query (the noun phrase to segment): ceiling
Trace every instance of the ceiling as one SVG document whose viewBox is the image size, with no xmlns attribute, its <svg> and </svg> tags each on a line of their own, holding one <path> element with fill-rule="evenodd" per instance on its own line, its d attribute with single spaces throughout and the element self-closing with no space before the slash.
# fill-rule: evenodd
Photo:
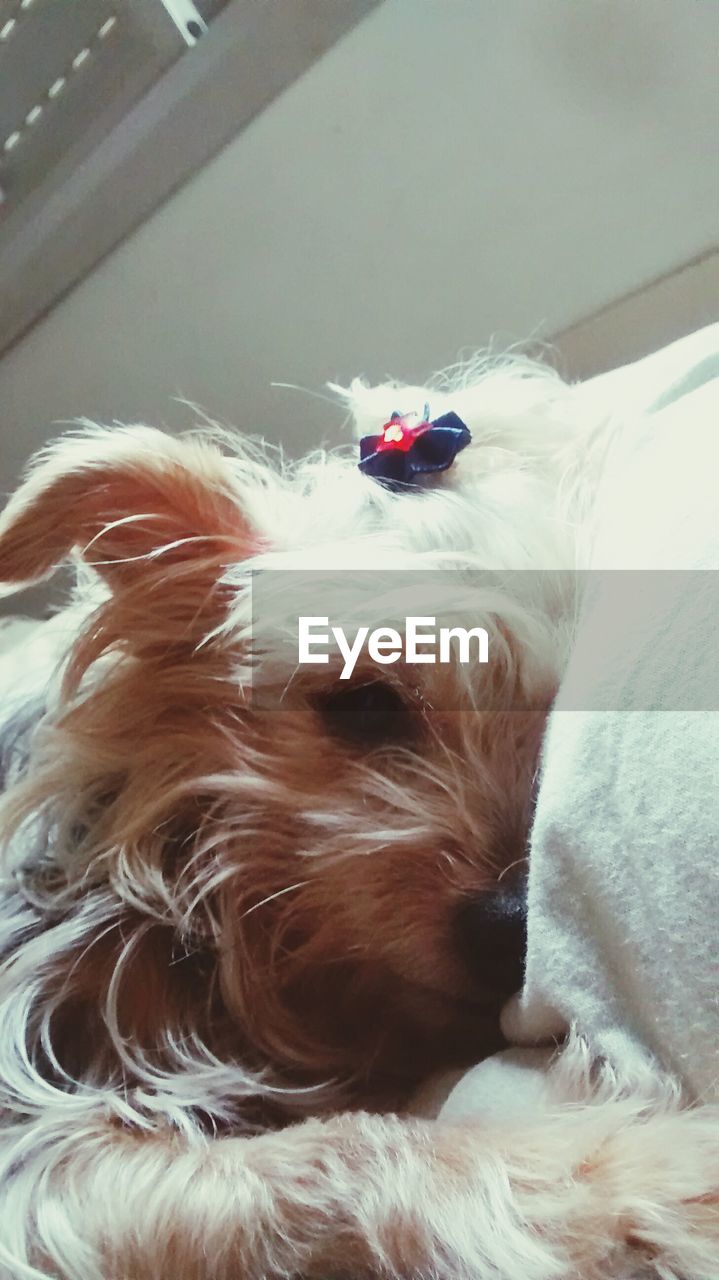
<svg viewBox="0 0 719 1280">
<path fill-rule="evenodd" d="M 483 345 L 559 335 L 560 356 L 569 372 L 583 374 L 632 357 L 717 315 L 718 93 L 719 5 L 674 0 L 384 0 L 162 205 L 0 360 L 0 487 L 9 488 L 28 454 L 64 422 L 80 415 L 106 420 L 145 420 L 176 428 L 192 423 L 188 399 L 221 419 L 283 441 L 295 452 L 341 434 L 341 412 L 321 397 L 327 380 L 346 381 L 356 374 L 417 379 Z M 244 92 L 240 80 L 224 87 L 230 95 Z"/>
</svg>

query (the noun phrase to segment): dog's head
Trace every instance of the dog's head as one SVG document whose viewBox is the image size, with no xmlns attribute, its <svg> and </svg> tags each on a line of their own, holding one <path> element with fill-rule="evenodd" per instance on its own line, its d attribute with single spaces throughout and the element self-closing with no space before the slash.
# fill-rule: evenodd
<svg viewBox="0 0 719 1280">
<path fill-rule="evenodd" d="M 341 460 L 283 472 L 252 453 L 229 456 L 210 438 L 175 439 L 142 427 L 86 432 L 61 442 L 40 459 L 0 522 L 0 580 L 15 586 L 36 581 L 71 556 L 79 565 L 82 621 L 69 647 L 62 682 L 36 734 L 27 773 L 6 796 L 0 821 L 25 892 L 47 934 L 56 1038 L 63 1038 L 63 1008 L 70 1007 L 77 1046 L 77 1019 L 93 1006 L 93 1028 L 121 1052 L 126 1070 L 159 1062 L 232 1057 L 275 1070 L 274 1082 L 417 1077 L 431 1064 L 478 1053 L 495 1042 L 498 1008 L 519 982 L 523 947 L 522 876 L 539 744 L 555 674 L 547 632 L 537 614 L 498 591 L 469 594 L 466 580 L 448 570 L 443 579 L 444 613 L 487 629 L 493 660 L 487 665 L 376 665 L 361 657 L 348 681 L 340 679 L 340 656 L 298 670 L 285 627 L 293 606 L 279 587 L 253 612 L 252 571 L 295 575 L 331 564 L 366 570 L 391 553 L 396 572 L 440 564 L 434 552 L 447 553 L 448 527 L 469 528 L 473 517 L 442 494 L 389 495 Z M 344 573 L 343 582 L 356 583 L 370 623 L 402 625 L 390 589 L 383 599 L 361 574 Z M 437 612 L 427 582 L 424 578 L 414 612 Z M 79 925 L 53 943 L 53 928 L 73 916 Z"/>
</svg>

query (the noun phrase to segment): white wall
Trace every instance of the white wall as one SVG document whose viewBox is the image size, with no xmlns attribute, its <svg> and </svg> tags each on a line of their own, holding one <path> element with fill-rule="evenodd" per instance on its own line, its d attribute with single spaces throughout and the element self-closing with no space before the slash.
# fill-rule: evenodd
<svg viewBox="0 0 719 1280">
<path fill-rule="evenodd" d="M 503 340 L 557 332 L 709 249 L 716 238 L 719 189 L 716 53 L 719 42 L 719 6 L 711 0 L 386 0 L 94 272 L 0 363 L 0 488 L 8 488 L 27 454 L 52 432 L 52 422 L 80 415 L 186 425 L 192 420 L 171 398 L 182 394 L 242 428 L 284 438 L 297 450 L 339 430 L 340 414 L 322 401 L 270 387 L 274 379 L 321 390 L 326 379 L 348 379 L 355 373 L 420 377 L 497 334 Z"/>
</svg>

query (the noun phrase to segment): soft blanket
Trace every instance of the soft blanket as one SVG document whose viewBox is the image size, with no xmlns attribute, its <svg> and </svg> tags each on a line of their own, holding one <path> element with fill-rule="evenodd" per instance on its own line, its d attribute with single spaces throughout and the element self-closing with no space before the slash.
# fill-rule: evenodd
<svg viewBox="0 0 719 1280">
<path fill-rule="evenodd" d="M 504 1032 L 515 1046 L 546 1046 L 545 1051 L 518 1048 L 484 1062 L 460 1080 L 445 1102 L 445 1114 L 529 1105 L 544 1088 L 543 1073 L 556 1045 L 572 1027 L 625 1077 L 657 1065 L 673 1074 L 694 1098 L 716 1099 L 719 1080 L 719 868 L 719 692 L 717 652 L 719 629 L 719 423 L 719 324 L 629 368 L 585 384 L 585 395 L 602 397 L 628 424 L 603 478 L 593 563 L 571 663 L 549 723 L 530 857 L 527 969 L 524 989 L 503 1011 Z"/>
</svg>

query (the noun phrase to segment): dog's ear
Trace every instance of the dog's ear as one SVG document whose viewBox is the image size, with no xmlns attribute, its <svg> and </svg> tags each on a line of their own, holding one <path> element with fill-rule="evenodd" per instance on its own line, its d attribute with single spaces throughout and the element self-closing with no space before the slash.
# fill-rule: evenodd
<svg viewBox="0 0 719 1280">
<path fill-rule="evenodd" d="M 93 567 L 112 589 L 136 583 L 161 568 L 163 574 L 181 580 L 184 567 L 214 569 L 247 556 L 257 545 L 241 513 L 228 460 L 214 443 L 200 437 L 175 438 L 153 429 L 142 427 L 93 428 L 62 439 L 41 453 L 0 517 L 0 582 L 17 589 L 47 577 L 74 552 Z"/>
</svg>

